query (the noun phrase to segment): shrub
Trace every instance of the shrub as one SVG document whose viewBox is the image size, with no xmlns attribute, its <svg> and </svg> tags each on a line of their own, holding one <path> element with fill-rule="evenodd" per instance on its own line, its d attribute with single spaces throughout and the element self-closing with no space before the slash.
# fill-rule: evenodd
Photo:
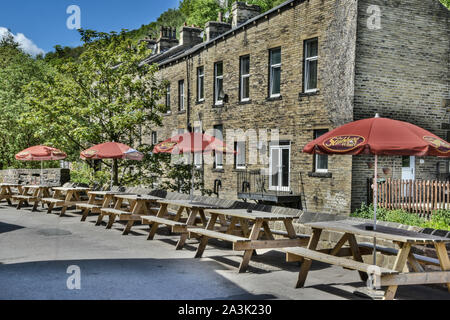
<svg viewBox="0 0 450 320">
<path fill-rule="evenodd" d="M 87 164 L 83 162 L 76 162 L 72 164 L 72 168 L 70 173 L 71 177 L 71 182 L 77 183 L 81 183 L 86 184 L 91 186 L 96 184 L 104 186 L 109 184 L 111 175 L 108 171 L 96 171 Z"/>
</svg>

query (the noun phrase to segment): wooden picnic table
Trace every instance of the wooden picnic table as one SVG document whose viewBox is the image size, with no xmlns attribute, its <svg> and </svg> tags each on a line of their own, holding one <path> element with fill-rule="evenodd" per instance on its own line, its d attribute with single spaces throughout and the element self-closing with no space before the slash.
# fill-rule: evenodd
<svg viewBox="0 0 450 320">
<path fill-rule="evenodd" d="M 159 208 L 158 201 L 162 199 L 156 196 L 148 195 L 124 194 L 114 194 L 115 204 L 113 208 L 102 208 L 96 225 L 100 224 L 104 216 L 108 215 L 109 219 L 106 229 L 110 229 L 118 217 L 117 221 L 126 221 L 127 224 L 123 231 L 122 235 L 127 235 L 130 231 L 133 225 L 137 222 L 141 222 L 142 220 L 141 216 L 151 213 L 156 214 L 157 210 L 153 207 L 158 206 Z M 129 203 L 127 207 L 123 208 L 125 202 Z"/>
<path fill-rule="evenodd" d="M 20 195 L 13 195 L 10 197 L 14 200 L 18 201 L 17 208 L 19 210 L 24 202 L 28 204 L 31 202 L 35 203 L 33 205 L 32 211 L 36 211 L 38 205 L 41 200 L 45 197 L 49 197 L 51 193 L 50 190 L 52 186 L 44 185 L 24 185 L 21 187 L 22 191 Z"/>
<path fill-rule="evenodd" d="M 8 205 L 12 205 L 11 198 L 13 195 L 17 195 L 17 193 L 12 192 L 12 188 L 14 188 L 18 189 L 18 194 L 20 194 L 23 192 L 22 187 L 23 186 L 19 184 L 7 183 L 1 183 L 0 186 L 0 201 L 5 200 L 7 201 Z"/>
<path fill-rule="evenodd" d="M 79 203 L 85 203 L 86 201 L 81 201 L 80 195 L 87 192 L 91 190 L 90 188 L 80 187 L 53 187 L 54 192 L 53 197 L 42 198 L 42 202 L 47 204 L 48 208 L 47 213 L 51 213 L 55 206 L 60 206 L 62 207 L 59 217 L 63 217 L 68 207 L 74 206 Z"/>
<path fill-rule="evenodd" d="M 171 227 L 171 231 L 175 233 L 181 233 L 180 238 L 175 248 L 178 250 L 182 249 L 188 236 L 188 228 L 196 226 L 198 216 L 200 217 L 203 227 L 206 227 L 207 221 L 204 210 L 209 209 L 218 208 L 216 206 L 195 201 L 192 202 L 188 200 L 174 200 L 162 199 L 157 201 L 160 206 L 159 210 L 155 216 L 142 216 L 142 224 L 146 224 L 150 225 L 150 230 L 148 240 L 153 240 L 154 237 L 160 225 L 165 225 Z M 169 205 L 176 208 L 176 214 L 171 215 L 168 209 Z M 181 221 L 184 212 L 188 216 L 185 222 Z"/>
<path fill-rule="evenodd" d="M 312 236 L 306 248 L 286 248 L 288 261 L 303 261 L 297 283 L 297 287 L 303 287 L 313 259 L 314 260 L 336 265 L 346 268 L 359 271 L 362 280 L 366 281 L 369 273 L 375 270 L 374 266 L 363 262 L 360 249 L 368 247 L 357 243 L 356 235 L 392 241 L 399 247 L 393 268 L 377 268 L 379 282 L 375 285 L 388 287 L 384 295 L 385 299 L 394 299 L 398 286 L 403 285 L 446 283 L 450 292 L 450 262 L 446 247 L 446 243 L 450 243 L 450 239 L 406 230 L 377 225 L 376 230 L 365 230 L 373 224 L 350 220 L 309 223 L 305 224 L 312 228 Z M 411 252 L 412 247 L 416 245 L 433 245 L 436 250 L 438 261 L 442 271 L 425 272 L 416 255 Z M 316 250 L 322 231 L 330 231 L 344 233 L 333 249 L 327 250 Z M 348 241 L 353 260 L 343 257 L 350 254 L 341 254 L 345 251 L 342 247 Z M 414 272 L 410 272 L 408 262 Z"/>
<path fill-rule="evenodd" d="M 255 249 L 273 249 L 282 248 L 288 246 L 297 246 L 306 245 L 310 236 L 296 234 L 292 222 L 296 217 L 288 215 L 259 211 L 247 211 L 247 209 L 208 209 L 204 211 L 211 216 L 205 229 L 190 229 L 188 233 L 202 236 L 195 257 L 200 259 L 206 247 L 209 238 L 213 238 L 230 242 L 233 244 L 233 250 L 240 251 L 245 251 L 238 271 L 241 273 L 246 271 Z M 274 231 L 271 230 L 269 222 L 275 221 L 283 221 L 286 231 L 285 233 L 277 232 L 278 235 L 283 235 L 289 239 L 276 238 L 274 236 Z M 215 225 L 220 216 L 225 220 L 232 218 L 225 231 L 215 230 Z"/>
<path fill-rule="evenodd" d="M 75 208 L 82 210 L 82 214 L 81 221 L 85 221 L 89 213 L 100 214 L 102 208 L 110 208 L 113 203 L 114 205 L 115 201 L 114 195 L 125 194 L 125 193 L 118 191 L 88 191 L 88 203 L 77 203 Z"/>
</svg>

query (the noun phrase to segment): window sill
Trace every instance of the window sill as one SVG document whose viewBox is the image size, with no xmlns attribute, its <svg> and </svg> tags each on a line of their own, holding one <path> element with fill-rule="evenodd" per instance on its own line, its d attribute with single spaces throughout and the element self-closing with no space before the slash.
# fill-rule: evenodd
<svg viewBox="0 0 450 320">
<path fill-rule="evenodd" d="M 332 178 L 332 173 L 330 172 L 308 172 L 308 176 L 310 177 L 317 178 Z"/>
<path fill-rule="evenodd" d="M 303 92 L 299 93 L 298 98 L 300 102 L 304 97 L 309 97 L 313 96 L 318 95 L 320 94 L 320 90 L 315 90 L 317 91 L 307 92 Z"/>
<path fill-rule="evenodd" d="M 182 111 L 178 111 L 177 114 L 185 114 L 186 112 L 186 110 L 180 110 Z"/>
<path fill-rule="evenodd" d="M 267 96 L 266 101 L 277 101 L 282 100 L 282 96 L 280 94 L 279 96 L 268 97 Z"/>
<path fill-rule="evenodd" d="M 231 171 L 236 172 L 243 172 L 247 170 L 246 168 L 233 168 L 233 170 Z"/>
<path fill-rule="evenodd" d="M 163 116 L 168 116 L 172 115 L 172 112 L 167 112 L 163 114 L 161 115 Z"/>
<path fill-rule="evenodd" d="M 246 100 L 242 101 L 240 101 L 239 100 L 238 105 L 245 105 L 253 103 L 252 102 L 252 100 Z"/>
<path fill-rule="evenodd" d="M 225 172 L 223 168 L 214 168 L 213 167 L 212 172 L 223 173 Z"/>
<path fill-rule="evenodd" d="M 197 100 L 196 103 L 196 105 L 202 104 L 206 101 L 204 100 Z"/>
</svg>

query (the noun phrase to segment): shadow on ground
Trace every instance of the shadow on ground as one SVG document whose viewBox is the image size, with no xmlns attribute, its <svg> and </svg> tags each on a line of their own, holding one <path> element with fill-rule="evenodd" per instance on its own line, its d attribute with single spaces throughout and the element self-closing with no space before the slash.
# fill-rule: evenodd
<svg viewBox="0 0 450 320">
<path fill-rule="evenodd" d="M 5 223 L 0 222 L 0 234 L 10 232 L 17 230 L 23 229 L 24 227 L 22 226 Z"/>
<path fill-rule="evenodd" d="M 0 299 L 23 299 L 27 300 L 46 299 L 78 300 L 83 299 L 114 299 L 125 300 L 129 299 L 148 300 L 157 299 L 166 300 L 239 299 L 243 300 L 264 299 L 272 299 L 277 297 L 270 295 L 253 295 L 220 275 L 215 271 L 225 269 L 214 261 L 205 261 L 200 264 L 193 259 L 107 259 L 103 260 L 84 260 L 44 261 L 14 264 L 0 264 Z M 80 268 L 81 290 L 69 290 L 66 282 L 72 283 L 74 273 L 67 273 L 68 267 L 74 265 Z"/>
</svg>

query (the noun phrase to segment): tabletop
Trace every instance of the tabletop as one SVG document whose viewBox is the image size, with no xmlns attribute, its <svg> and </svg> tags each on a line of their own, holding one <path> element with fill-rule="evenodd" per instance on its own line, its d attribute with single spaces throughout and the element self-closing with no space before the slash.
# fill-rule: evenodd
<svg viewBox="0 0 450 320">
<path fill-rule="evenodd" d="M 114 195 L 128 195 L 128 193 L 126 193 L 118 191 L 88 191 L 88 194 L 99 195 L 97 196 Z"/>
<path fill-rule="evenodd" d="M 116 194 L 115 197 L 118 198 L 129 200 L 138 200 L 149 201 L 153 201 L 162 200 L 162 198 L 150 195 L 145 195 L 127 194 Z"/>
<path fill-rule="evenodd" d="M 90 188 L 80 187 L 54 187 L 51 189 L 61 191 L 87 191 L 91 190 Z"/>
<path fill-rule="evenodd" d="M 7 183 L 0 183 L 0 187 L 20 187 L 24 185 L 19 184 Z"/>
<path fill-rule="evenodd" d="M 278 220 L 291 220 L 297 217 L 290 215 L 286 215 L 280 214 L 261 211 L 255 211 L 247 212 L 247 209 L 206 209 L 206 213 L 212 214 L 216 214 L 225 215 L 252 220 L 259 220 L 257 219 L 273 221 Z"/>
<path fill-rule="evenodd" d="M 46 188 L 54 188 L 48 185 L 24 185 L 21 187 L 31 189 Z"/>
<path fill-rule="evenodd" d="M 197 208 L 204 209 L 208 208 L 209 209 L 218 208 L 218 206 L 209 204 L 203 203 L 196 201 L 191 202 L 190 200 L 171 200 L 161 199 L 163 200 L 158 200 L 158 202 L 164 204 L 181 206 L 189 208 Z"/>
<path fill-rule="evenodd" d="M 371 230 L 366 230 L 366 226 L 373 226 L 373 223 L 364 223 L 360 221 L 346 220 L 340 221 L 331 221 L 310 223 L 306 223 L 305 225 L 316 229 L 322 229 L 339 232 L 349 233 L 357 235 L 372 237 L 404 243 L 429 244 L 444 242 L 450 242 L 450 238 L 440 237 L 421 233 L 407 230 L 378 225 L 377 225 L 375 231 Z"/>
</svg>

